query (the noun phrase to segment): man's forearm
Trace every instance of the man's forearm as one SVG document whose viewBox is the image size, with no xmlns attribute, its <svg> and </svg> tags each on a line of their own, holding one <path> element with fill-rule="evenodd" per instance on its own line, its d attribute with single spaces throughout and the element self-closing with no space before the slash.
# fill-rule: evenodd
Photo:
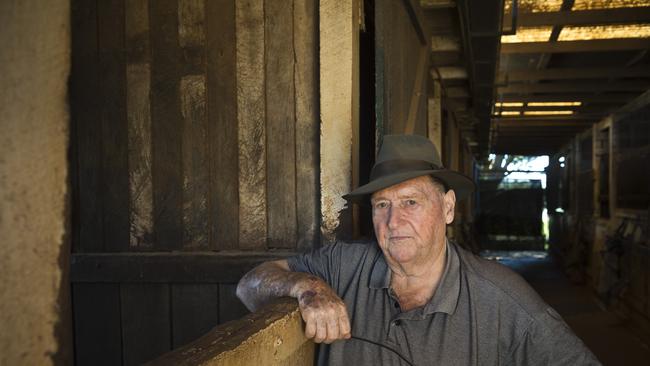
<svg viewBox="0 0 650 366">
<path fill-rule="evenodd" d="M 240 281 L 237 287 L 237 295 L 250 311 L 254 311 L 276 298 L 286 296 L 294 297 L 299 299 L 302 294 L 315 286 L 318 287 L 324 284 L 322 280 L 317 277 L 310 274 L 290 271 L 286 266 L 286 262 L 280 261 L 263 263 L 246 274 Z"/>
</svg>

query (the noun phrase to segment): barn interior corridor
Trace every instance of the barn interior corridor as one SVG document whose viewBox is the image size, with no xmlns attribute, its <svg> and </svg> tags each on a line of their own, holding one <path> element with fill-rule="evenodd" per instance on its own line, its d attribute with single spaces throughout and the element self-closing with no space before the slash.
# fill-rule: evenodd
<svg viewBox="0 0 650 366">
<path fill-rule="evenodd" d="M 513 269 L 525 278 L 548 304 L 560 313 L 567 323 L 594 353 L 604 365 L 644 365 L 650 358 L 650 347 L 646 338 L 628 323 L 634 320 L 620 317 L 606 309 L 606 298 L 598 298 L 589 287 L 582 283 L 576 283 L 568 278 L 561 266 L 545 251 L 487 251 L 482 253 L 483 257 L 494 259 Z"/>
<path fill-rule="evenodd" d="M 505 264 L 521 274 L 566 321 L 604 365 L 648 365 L 650 359 L 650 0 L 0 0 L 0 269 L 0 366 L 7 365 L 281 365 L 312 365 L 318 346 L 305 337 L 296 299 L 283 298 L 251 314 L 237 296 L 237 284 L 244 275 L 262 262 L 283 259 L 343 242 L 376 245 L 370 206 L 341 197 L 377 178 L 370 175 L 387 135 L 417 135 L 434 146 L 442 167 L 464 174 L 477 188 L 454 206 L 453 221 L 437 232 L 465 250 Z"/>
</svg>

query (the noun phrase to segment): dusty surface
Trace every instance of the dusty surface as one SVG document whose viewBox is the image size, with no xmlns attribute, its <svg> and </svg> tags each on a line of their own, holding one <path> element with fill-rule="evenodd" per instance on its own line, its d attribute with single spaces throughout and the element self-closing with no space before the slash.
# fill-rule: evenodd
<svg viewBox="0 0 650 366">
<path fill-rule="evenodd" d="M 243 318 L 220 325 L 199 339 L 187 345 L 167 354 L 152 362 L 148 365 L 225 365 L 229 366 L 246 365 L 296 365 L 312 365 L 314 357 L 314 343 L 304 338 L 302 319 L 295 299 L 284 298 L 256 312 L 248 315 Z"/>
<path fill-rule="evenodd" d="M 0 57 L 0 228 L 2 248 L 0 260 L 0 365 L 45 365 L 70 361 L 63 356 L 65 348 L 57 339 L 68 320 L 60 318 L 61 305 L 59 298 L 66 299 L 60 292 L 65 278 L 61 268 L 67 268 L 66 260 L 69 249 L 65 243 L 65 219 L 68 120 L 66 92 L 69 63 L 69 1 L 53 1 L 13 0 L 0 3 L 0 22 L 3 26 L 0 39 L 3 48 Z"/>
</svg>

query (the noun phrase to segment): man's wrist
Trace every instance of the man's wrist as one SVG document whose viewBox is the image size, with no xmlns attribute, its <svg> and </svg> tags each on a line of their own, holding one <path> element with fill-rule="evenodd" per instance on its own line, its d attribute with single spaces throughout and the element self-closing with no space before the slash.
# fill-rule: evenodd
<svg viewBox="0 0 650 366">
<path fill-rule="evenodd" d="M 321 286 L 324 282 L 319 278 L 312 275 L 305 275 L 297 281 L 290 291 L 290 296 L 295 298 L 299 300 L 306 292 L 316 292 L 317 288 Z"/>
</svg>

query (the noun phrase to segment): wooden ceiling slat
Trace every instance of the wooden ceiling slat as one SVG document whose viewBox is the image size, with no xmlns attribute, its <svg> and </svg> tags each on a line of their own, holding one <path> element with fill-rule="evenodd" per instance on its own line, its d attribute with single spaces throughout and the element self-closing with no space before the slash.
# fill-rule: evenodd
<svg viewBox="0 0 650 366">
<path fill-rule="evenodd" d="M 586 82 L 581 83 L 577 82 L 569 83 L 547 83 L 525 84 L 512 84 L 505 86 L 498 86 L 498 94 L 518 94 L 547 93 L 596 92 L 619 91 L 646 91 L 650 86 L 650 82 L 646 81 L 622 81 L 606 83 Z"/>
<path fill-rule="evenodd" d="M 619 39 L 608 39 L 586 40 L 570 41 L 546 42 L 501 43 L 501 54 L 532 53 L 562 53 L 585 52 L 601 52 L 631 50 L 640 50 L 650 48 L 650 39 L 644 38 L 623 38 Z"/>
<path fill-rule="evenodd" d="M 511 82 L 528 82 L 536 80 L 554 80 L 577 79 L 599 79 L 622 78 L 646 78 L 650 77 L 650 68 L 645 67 L 625 68 L 562 68 L 538 70 L 531 69 L 529 70 L 510 70 L 500 73 L 498 77 L 499 83 Z"/>
<path fill-rule="evenodd" d="M 639 93 L 621 93 L 599 94 L 588 94 L 566 93 L 557 93 L 559 94 L 539 95 L 504 95 L 499 97 L 496 101 L 509 102 L 530 102 L 534 101 L 539 102 L 566 101 L 599 102 L 608 103 L 626 103 L 639 95 Z"/>
<path fill-rule="evenodd" d="M 600 9 L 576 11 L 543 12 L 529 13 L 519 13 L 517 17 L 517 27 L 563 26 L 584 26 L 595 25 L 618 24 L 645 23 L 650 22 L 650 7 L 644 7 L 625 8 L 607 9 Z M 511 17 L 504 17 L 504 29 L 511 29 Z"/>
</svg>

